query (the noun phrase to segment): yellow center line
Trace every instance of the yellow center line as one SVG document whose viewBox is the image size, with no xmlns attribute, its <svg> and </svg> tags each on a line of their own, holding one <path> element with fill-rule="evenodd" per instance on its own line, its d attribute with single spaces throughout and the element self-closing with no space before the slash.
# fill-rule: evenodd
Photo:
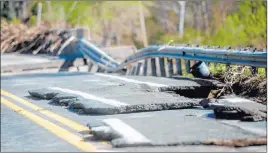
<svg viewBox="0 0 268 153">
<path fill-rule="evenodd" d="M 46 110 L 43 108 L 37 106 L 32 103 L 25 100 L 12 94 L 1 89 L 1 95 L 4 95 L 10 98 L 11 98 L 16 101 L 27 106 L 36 111 L 38 111 L 42 114 L 46 115 L 46 116 L 51 118 L 73 129 L 79 132 L 85 131 L 89 131 L 90 132 L 89 128 L 71 120 L 56 114 L 50 111 Z"/>
<path fill-rule="evenodd" d="M 66 141 L 80 149 L 87 152 L 96 151 L 96 147 L 87 142 L 85 142 L 82 138 L 78 136 L 73 134 L 65 129 L 49 121 L 44 119 L 39 116 L 32 113 L 20 107 L 5 99 L 1 97 L 1 104 L 3 104 L 7 106 L 9 108 L 15 111 L 19 114 L 21 114 L 30 119 L 41 126 L 48 130 L 59 137 L 60 138 Z"/>
</svg>

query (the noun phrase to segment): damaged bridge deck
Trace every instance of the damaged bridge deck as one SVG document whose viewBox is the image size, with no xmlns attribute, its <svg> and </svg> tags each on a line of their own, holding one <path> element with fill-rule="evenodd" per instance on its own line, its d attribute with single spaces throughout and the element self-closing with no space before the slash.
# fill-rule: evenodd
<svg viewBox="0 0 268 153">
<path fill-rule="evenodd" d="M 1 151 L 8 151 L 228 151 L 232 152 L 237 151 L 266 151 L 266 106 L 238 97 L 227 97 L 209 102 L 205 100 L 210 92 L 219 86 L 216 82 L 178 77 L 176 79 L 156 77 L 130 76 L 124 76 L 113 74 L 72 72 L 62 72 L 60 73 L 30 74 L 5 76 L 1 76 Z"/>
</svg>

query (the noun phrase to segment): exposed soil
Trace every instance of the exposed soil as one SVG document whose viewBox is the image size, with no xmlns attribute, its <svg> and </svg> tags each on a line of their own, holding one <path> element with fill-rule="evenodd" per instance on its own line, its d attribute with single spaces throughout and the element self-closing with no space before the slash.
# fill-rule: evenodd
<svg viewBox="0 0 268 153">
<path fill-rule="evenodd" d="M 235 80 L 235 81 L 232 86 L 232 89 L 234 93 L 235 94 L 257 102 L 266 105 L 267 103 L 267 81 L 265 78 L 258 76 L 254 76 L 250 77 L 245 75 L 238 75 Z M 222 82 L 224 83 L 224 78 L 221 76 L 215 76 L 215 78 L 217 78 Z M 228 89 L 224 92 L 224 96 L 225 95 L 231 94 L 231 90 L 229 89 Z"/>
</svg>

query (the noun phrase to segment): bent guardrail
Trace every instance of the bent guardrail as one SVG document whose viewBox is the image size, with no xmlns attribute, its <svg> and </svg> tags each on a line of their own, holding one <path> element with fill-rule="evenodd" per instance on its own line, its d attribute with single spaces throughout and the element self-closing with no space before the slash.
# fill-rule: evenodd
<svg viewBox="0 0 268 153">
<path fill-rule="evenodd" d="M 250 51 L 248 50 L 246 51 L 242 49 L 232 49 L 229 47 L 224 48 L 204 46 L 198 47 L 195 45 L 191 46 L 187 45 L 156 45 L 147 47 L 139 50 L 135 53 L 127 58 L 124 62 L 120 63 L 115 60 L 102 51 L 102 50 L 95 45 L 83 39 L 83 29 L 70 29 L 70 33 L 76 37 L 75 40 L 77 44 L 73 56 L 68 58 L 87 58 L 94 64 L 108 72 L 115 72 L 124 68 L 128 69 L 127 70 L 127 74 L 161 76 L 165 77 L 175 75 L 182 75 L 183 63 L 187 73 L 191 72 L 190 71 L 190 66 L 197 61 L 202 61 L 208 63 L 222 63 L 228 65 L 240 65 L 249 66 L 254 69 L 257 67 L 267 67 L 267 54 L 266 50 L 259 52 L 254 49 Z M 63 57 L 67 59 L 68 57 Z"/>
<path fill-rule="evenodd" d="M 105 53 L 100 49 L 93 44 L 89 42 L 82 38 L 78 40 L 80 44 L 80 50 L 82 54 L 86 57 L 90 58 L 91 59 L 95 62 L 105 66 L 105 67 L 112 68 L 118 67 L 120 64 L 120 63 L 116 61 Z"/>
<path fill-rule="evenodd" d="M 148 75 L 157 76 L 164 76 L 162 77 L 171 76 L 177 74 L 182 75 L 181 59 L 183 59 L 185 64 L 185 69 L 189 74 L 190 68 L 190 61 L 200 61 L 218 63 L 222 63 L 228 65 L 241 65 L 253 67 L 260 67 L 267 68 L 267 54 L 266 50 L 263 52 L 246 51 L 228 48 L 227 49 L 217 48 L 208 48 L 184 46 L 176 45 L 173 46 L 161 45 L 158 46 L 151 46 L 141 49 L 136 53 L 129 57 L 122 63 L 121 62 L 120 68 L 127 66 L 127 74 L 138 75 L 147 75 L 148 62 L 152 63 L 151 64 L 151 73 Z M 139 73 L 143 70 L 142 74 Z M 157 75 L 157 70 L 159 71 Z"/>
<path fill-rule="evenodd" d="M 132 62 L 146 58 L 155 57 L 181 58 L 183 59 L 190 60 L 196 60 L 208 62 L 212 62 L 228 64 L 233 64 L 251 66 L 262 67 L 266 67 L 267 65 L 267 52 L 254 52 L 242 51 L 218 49 L 204 49 L 196 47 L 182 47 L 170 46 L 166 46 L 162 49 L 160 49 L 164 46 L 151 46 L 140 50 L 141 51 L 127 58 L 125 62 Z"/>
<path fill-rule="evenodd" d="M 57 29 L 53 31 L 61 31 L 65 32 L 76 38 L 73 38 L 70 42 L 74 43 L 69 47 L 73 49 L 64 52 L 64 51 L 60 52 L 59 57 L 66 60 L 65 65 L 64 63 L 64 68 L 62 68 L 63 71 L 70 67 L 72 67 L 75 60 L 80 59 L 87 59 L 90 61 L 88 62 L 83 62 L 82 60 L 83 65 L 88 65 L 88 66 L 87 70 L 93 72 L 98 72 L 101 68 L 102 70 L 100 71 L 104 71 L 108 69 L 115 68 L 120 66 L 120 63 L 116 61 L 100 49 L 95 45 L 89 42 L 83 38 L 84 34 L 83 29 L 67 29 L 69 30 L 63 29 Z M 91 71 L 92 67 L 95 70 Z"/>
</svg>

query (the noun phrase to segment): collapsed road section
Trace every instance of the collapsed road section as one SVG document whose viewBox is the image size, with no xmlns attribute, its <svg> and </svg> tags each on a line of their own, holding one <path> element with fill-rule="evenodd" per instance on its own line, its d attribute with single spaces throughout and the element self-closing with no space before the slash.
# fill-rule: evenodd
<svg viewBox="0 0 268 153">
<path fill-rule="evenodd" d="M 79 73 L 72 73 L 68 72 L 55 74 L 6 76 L 2 78 L 4 89 L 16 93 L 20 96 L 28 99 L 33 103 L 51 111 L 55 112 L 74 120 L 87 127 L 91 132 L 92 136 L 91 140 L 95 142 L 105 141 L 112 145 L 115 149 L 142 148 L 140 147 L 149 148 L 191 146 L 206 146 L 211 145 L 233 147 L 242 147 L 266 145 L 266 106 L 237 96 L 226 96 L 219 99 L 207 98 L 208 94 L 214 89 L 220 87 L 213 83 L 206 82 L 188 79 L 176 79 L 151 77 L 125 76 L 101 74 Z M 195 94 L 196 90 L 201 88 L 207 89 L 206 94 L 203 94 L 198 97 L 190 96 Z M 29 80 L 32 84 L 26 84 Z"/>
<path fill-rule="evenodd" d="M 106 115 L 126 113 L 132 113 L 143 112 L 147 115 L 142 114 L 141 117 L 126 118 L 121 120 L 107 117 L 108 118 L 98 122 L 88 122 L 88 126 L 91 130 L 93 135 L 97 140 L 110 141 L 114 147 L 153 146 L 165 146 L 188 145 L 214 145 L 240 147 L 256 145 L 265 145 L 267 142 L 265 136 L 265 131 L 259 132 L 253 132 L 254 130 L 236 125 L 223 123 L 212 118 L 208 118 L 206 117 L 212 114 L 217 118 L 247 121 L 257 121 L 255 120 L 247 120 L 244 118 L 254 118 L 259 117 L 258 121 L 262 120 L 266 120 L 266 115 L 262 112 L 266 108 L 259 104 L 242 98 L 234 97 L 222 99 L 216 102 L 208 103 L 206 109 L 202 109 L 201 105 L 203 105 L 202 101 L 196 99 L 191 101 L 186 98 L 189 102 L 166 103 L 152 104 L 140 104 L 132 105 L 128 104 L 117 107 L 99 105 L 97 101 L 87 100 L 73 94 L 65 94 L 57 90 L 57 88 L 52 88 L 52 90 L 44 89 L 29 91 L 29 93 L 33 96 L 41 98 L 46 98 L 59 105 L 68 106 L 69 109 L 82 111 L 86 114 L 91 115 Z M 171 112 L 162 112 L 149 115 L 151 111 L 161 111 L 164 110 L 174 110 Z M 262 124 L 259 128 L 263 128 L 266 124 Z M 208 108 L 212 109 L 214 112 L 210 112 Z M 243 106 L 238 106 L 239 101 Z M 174 111 L 176 109 L 182 109 L 184 110 Z M 234 104 L 235 99 L 238 102 Z"/>
<path fill-rule="evenodd" d="M 237 97 L 223 97 L 220 99 L 206 99 L 212 89 L 218 89 L 215 84 L 203 81 L 202 83 L 195 81 L 196 82 L 188 80 L 188 86 L 185 82 L 187 81 L 182 81 L 181 85 L 168 84 L 162 86 L 153 84 L 140 81 L 133 82 L 133 79 L 128 78 L 129 79 L 119 83 L 113 81 L 119 76 L 111 76 L 111 79 L 109 80 L 110 84 L 96 87 L 87 87 L 79 88 L 88 91 L 84 92 L 68 88 L 58 87 L 51 87 L 32 90 L 28 91 L 30 95 L 37 98 L 49 100 L 49 103 L 59 105 L 65 106 L 69 109 L 80 114 L 95 115 L 106 115 L 130 113 L 167 110 L 197 108 L 204 107 L 204 109 L 210 109 L 214 111 L 216 118 L 230 119 L 247 120 L 249 121 L 266 120 L 266 107 L 261 104 L 255 103 L 252 101 Z M 165 78 L 155 78 L 158 82 L 168 80 L 172 84 L 174 80 Z M 128 79 L 123 77 L 118 77 L 118 78 Z M 147 77 L 150 79 L 154 78 L 154 77 Z"/>
</svg>

